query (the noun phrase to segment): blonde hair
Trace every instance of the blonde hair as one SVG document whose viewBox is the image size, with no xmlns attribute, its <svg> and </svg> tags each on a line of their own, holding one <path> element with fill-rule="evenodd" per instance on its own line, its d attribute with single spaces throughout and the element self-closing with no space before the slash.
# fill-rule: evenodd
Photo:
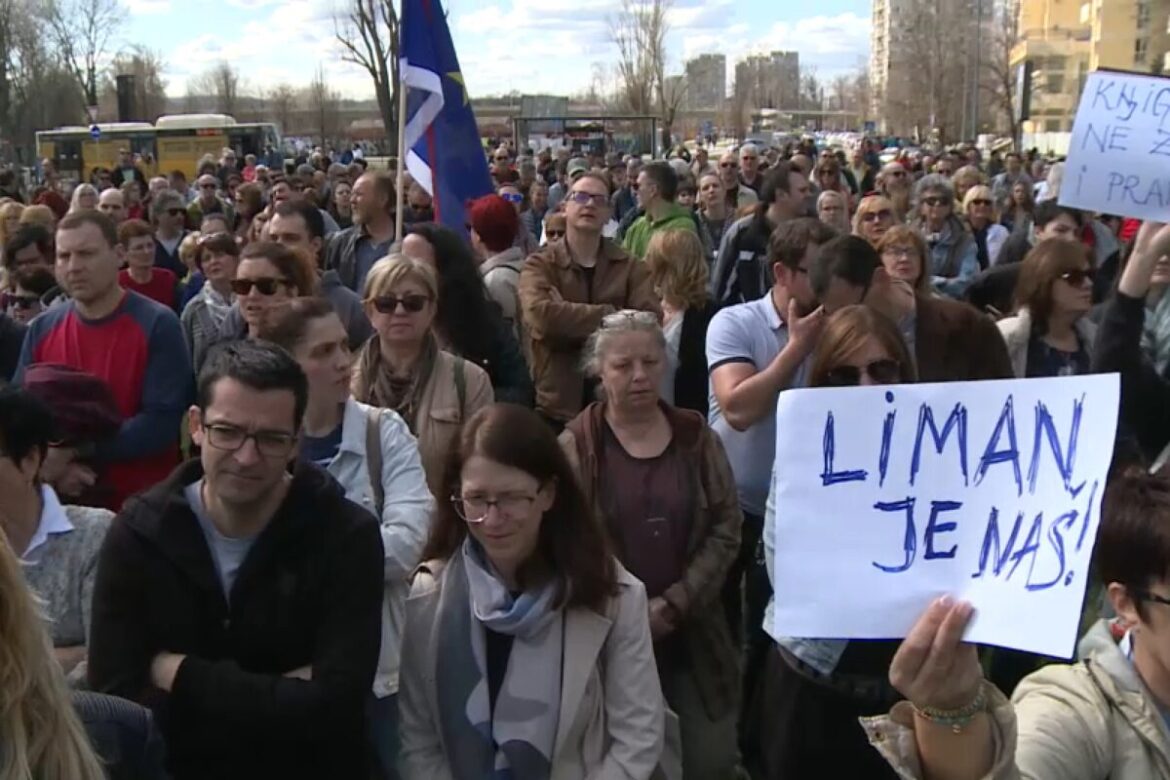
<svg viewBox="0 0 1170 780">
<path fill-rule="evenodd" d="M 103 780 L 104 771 L 72 706 L 63 673 L 54 655 L 37 600 L 26 586 L 20 564 L 4 535 L 0 534 L 0 633 L 5 638 L 0 644 L 0 734 L 0 777 L 23 780 Z"/>
<path fill-rule="evenodd" d="M 58 220 L 56 214 L 49 206 L 41 204 L 36 204 L 27 207 L 22 211 L 19 222 L 22 226 L 30 224 L 42 226 L 51 231 L 55 229 L 56 224 Z"/>
<path fill-rule="evenodd" d="M 999 210 L 995 203 L 991 188 L 985 185 L 977 185 L 970 188 L 963 198 L 962 205 L 963 216 L 966 217 L 973 201 L 977 199 L 981 199 L 991 201 L 992 205 L 992 223 L 999 222 L 1000 215 Z"/>
<path fill-rule="evenodd" d="M 73 191 L 71 198 L 69 211 L 72 213 L 80 209 L 79 202 L 81 196 L 85 194 L 92 194 L 96 200 L 99 196 L 97 188 L 91 184 L 87 183 L 80 183 Z"/>
<path fill-rule="evenodd" d="M 19 220 L 25 210 L 25 206 L 18 202 L 11 200 L 0 205 L 0 247 L 10 238 L 6 231 L 5 222 L 14 216 Z"/>
<path fill-rule="evenodd" d="M 188 233 L 182 240 L 178 248 L 178 256 L 184 267 L 190 270 L 196 269 L 197 265 L 196 261 L 199 250 L 199 245 L 200 235 L 196 233 Z"/>
<path fill-rule="evenodd" d="M 966 165 L 958 169 L 952 178 L 953 184 L 957 192 L 966 189 L 986 184 L 987 180 L 984 174 L 978 167 L 971 165 Z"/>
<path fill-rule="evenodd" d="M 708 269 L 706 255 L 702 242 L 693 230 L 669 230 L 656 232 L 649 241 L 644 259 L 652 281 L 659 296 L 676 309 L 701 308 L 707 304 Z"/>
<path fill-rule="evenodd" d="M 862 198 L 854 214 L 852 225 L 854 235 L 865 237 L 862 228 L 864 214 L 873 211 L 881 211 L 883 205 L 887 206 L 891 212 L 895 223 L 899 221 L 899 216 L 891 199 L 884 195 L 869 195 Z"/>
<path fill-rule="evenodd" d="M 410 280 L 420 283 L 436 303 L 438 298 L 438 282 L 435 270 L 430 263 L 396 253 L 382 258 L 375 263 L 367 274 L 362 294 L 363 302 L 367 303 L 378 297 L 389 293 L 391 289 L 403 281 Z"/>
</svg>

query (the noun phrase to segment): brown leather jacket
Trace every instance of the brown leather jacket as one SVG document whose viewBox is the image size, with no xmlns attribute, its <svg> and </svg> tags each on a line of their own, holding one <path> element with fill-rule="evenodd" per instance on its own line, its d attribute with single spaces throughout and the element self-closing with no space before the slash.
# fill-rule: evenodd
<svg viewBox="0 0 1170 780">
<path fill-rule="evenodd" d="M 707 716 L 715 720 L 732 711 L 739 701 L 739 655 L 732 640 L 720 595 L 727 573 L 739 550 L 742 520 L 737 490 L 722 444 L 699 413 L 661 403 L 677 444 L 691 468 L 696 491 L 695 512 L 687 547 L 687 564 L 682 579 L 670 586 L 662 596 L 680 615 L 680 631 L 686 634 L 687 655 Z M 601 511 L 597 493 L 599 488 L 598 449 L 603 446 L 604 402 L 591 404 L 568 424 L 558 440 L 580 480 L 586 497 L 597 512 Z"/>
<path fill-rule="evenodd" d="M 558 240 L 528 258 L 520 274 L 519 293 L 523 314 L 525 349 L 531 360 L 531 369 L 536 391 L 536 409 L 550 418 L 567 422 L 584 407 L 584 376 L 581 366 L 582 347 L 607 314 L 623 309 L 637 309 L 658 312 L 658 302 L 646 267 L 631 257 L 616 243 L 603 239 L 601 252 L 590 283 L 584 270 L 573 260 L 566 241 Z"/>
</svg>

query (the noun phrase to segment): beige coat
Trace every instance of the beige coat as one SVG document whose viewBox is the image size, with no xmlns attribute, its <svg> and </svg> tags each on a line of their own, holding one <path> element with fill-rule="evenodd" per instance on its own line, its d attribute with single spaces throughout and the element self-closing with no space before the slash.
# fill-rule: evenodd
<svg viewBox="0 0 1170 780">
<path fill-rule="evenodd" d="M 1170 736 L 1155 704 L 1128 660 L 1122 655 L 1103 620 L 1096 623 L 1081 643 L 1080 653 L 1086 660 L 1072 665 L 1049 665 L 1027 676 L 1016 689 L 1011 704 L 990 684 L 995 751 L 993 767 L 983 780 L 1170 780 Z M 922 778 L 913 734 L 913 718 L 907 703 L 899 703 L 889 715 L 862 720 L 871 741 L 904 779 Z"/>
<path fill-rule="evenodd" d="M 619 566 L 619 592 L 603 615 L 584 608 L 569 609 L 564 618 L 563 684 L 550 780 L 647 780 L 654 776 L 664 748 L 665 707 L 656 669 L 647 616 L 647 600 L 643 584 Z M 438 607 L 447 569 L 436 579 L 422 573 L 416 578 L 408 603 L 400 682 L 400 772 L 404 780 L 450 780 L 451 776 L 441 735 L 437 707 L 437 655 Z"/>
</svg>

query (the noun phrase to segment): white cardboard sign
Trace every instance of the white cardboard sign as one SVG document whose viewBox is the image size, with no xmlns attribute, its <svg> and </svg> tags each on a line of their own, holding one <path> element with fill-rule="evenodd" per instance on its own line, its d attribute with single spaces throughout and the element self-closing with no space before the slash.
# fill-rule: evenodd
<svg viewBox="0 0 1170 780">
<path fill-rule="evenodd" d="M 1088 76 L 1076 113 L 1059 198 L 1060 204 L 1090 211 L 1149 220 L 1166 221 L 1170 215 L 1170 79 L 1145 75 L 1096 70 Z"/>
<path fill-rule="evenodd" d="M 775 508 L 774 617 L 769 632 L 775 637 L 887 639 L 904 637 L 931 599 L 947 594 L 972 602 L 977 610 L 967 640 L 1068 658 L 1073 654 L 1106 477 L 1112 458 L 1119 403 L 1119 379 L 1116 374 L 1036 379 L 785 391 L 778 401 L 776 458 L 771 501 Z"/>
</svg>

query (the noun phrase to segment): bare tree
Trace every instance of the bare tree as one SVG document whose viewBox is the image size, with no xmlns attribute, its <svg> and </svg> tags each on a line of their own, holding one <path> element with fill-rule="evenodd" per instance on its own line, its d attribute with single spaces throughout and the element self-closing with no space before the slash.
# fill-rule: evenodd
<svg viewBox="0 0 1170 780">
<path fill-rule="evenodd" d="M 282 133 L 289 133 L 292 127 L 292 115 L 296 105 L 296 91 L 286 83 L 281 83 L 269 91 L 267 97 L 271 115 L 279 126 Z"/>
<path fill-rule="evenodd" d="M 40 15 L 45 24 L 45 33 L 62 65 L 75 79 L 88 105 L 97 105 L 99 66 L 109 55 L 113 35 L 126 18 L 126 12 L 119 0 L 40 0 Z"/>
<path fill-rule="evenodd" d="M 319 65 L 312 80 L 309 85 L 306 93 L 307 105 L 319 136 L 321 145 L 325 148 L 339 133 L 340 95 L 329 87 L 325 79 L 323 68 Z"/>
<path fill-rule="evenodd" d="M 668 15 L 673 0 L 622 0 L 621 10 L 609 21 L 610 38 L 618 50 L 617 68 L 619 99 L 626 109 L 634 113 L 645 114 L 656 113 L 661 119 L 663 144 L 669 146 L 674 122 L 685 93 L 685 80 L 668 77 L 666 38 L 669 31 Z"/>
<path fill-rule="evenodd" d="M 921 137 L 934 136 L 933 140 L 943 144 L 962 132 L 968 106 L 968 66 L 973 38 L 973 16 L 971 0 L 909 0 L 903 11 L 905 21 L 889 44 L 896 60 L 891 65 L 891 72 L 896 74 L 887 85 L 884 109 L 892 131 L 901 134 L 917 133 Z"/>
<path fill-rule="evenodd" d="M 1019 40 L 1019 0 L 1008 0 L 995 8 L 993 20 L 993 31 L 989 48 L 989 55 L 985 61 L 985 70 L 983 82 L 984 89 L 990 92 L 992 103 L 999 114 L 997 126 L 1009 130 L 1012 138 L 1018 141 L 1020 137 L 1021 123 L 1018 117 L 1016 101 L 1016 74 L 1011 65 L 1011 53 Z"/>
<path fill-rule="evenodd" d="M 188 82 L 188 103 L 197 95 L 214 97 L 215 108 L 217 112 L 234 116 L 240 107 L 240 76 L 235 67 L 225 60 L 214 65 Z"/>
<path fill-rule="evenodd" d="M 746 134 L 746 114 L 748 109 L 751 87 L 750 78 L 740 78 L 747 75 L 747 71 L 738 69 L 731 96 L 726 105 L 725 128 L 736 138 L 742 140 Z"/>
<path fill-rule="evenodd" d="M 399 19 L 392 0 L 344 0 L 345 6 L 334 13 L 335 38 L 342 50 L 341 59 L 364 68 L 374 84 L 375 94 L 390 148 L 397 148 L 397 127 L 396 117 L 399 83 Z"/>
<path fill-rule="evenodd" d="M 165 112 L 167 104 L 166 83 L 162 76 L 165 66 L 160 53 L 139 45 L 135 45 L 117 55 L 109 67 L 102 84 L 99 99 L 104 114 L 116 115 L 116 78 L 120 75 L 131 75 L 134 80 L 135 119 L 152 122 Z"/>
</svg>

